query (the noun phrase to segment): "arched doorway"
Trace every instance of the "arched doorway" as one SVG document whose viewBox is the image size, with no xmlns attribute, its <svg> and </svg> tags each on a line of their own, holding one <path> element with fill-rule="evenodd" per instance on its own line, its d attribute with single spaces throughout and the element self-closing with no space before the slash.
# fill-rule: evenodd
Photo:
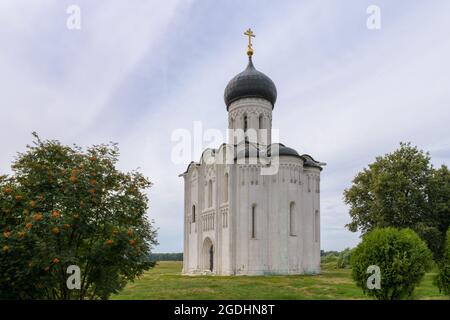
<svg viewBox="0 0 450 320">
<path fill-rule="evenodd" d="M 214 266 L 214 252 L 213 247 L 211 244 L 209 255 L 210 260 L 209 263 L 209 269 L 212 273 Z"/>
<path fill-rule="evenodd" d="M 213 272 L 214 268 L 214 247 L 212 242 L 210 238 L 208 237 L 203 241 L 202 260 L 203 264 L 202 268 L 203 270 L 207 270 Z"/>
</svg>

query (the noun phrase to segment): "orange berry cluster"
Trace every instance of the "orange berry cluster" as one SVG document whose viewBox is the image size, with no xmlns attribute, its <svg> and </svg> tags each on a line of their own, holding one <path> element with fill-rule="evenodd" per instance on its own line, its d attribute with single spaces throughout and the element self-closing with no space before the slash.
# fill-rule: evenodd
<svg viewBox="0 0 450 320">
<path fill-rule="evenodd" d="M 61 214 L 59 211 L 55 210 L 52 212 L 52 217 L 54 218 L 58 218 L 62 215 Z"/>
<path fill-rule="evenodd" d="M 33 215 L 33 219 L 36 221 L 39 221 L 43 220 L 43 215 L 41 213 L 37 213 Z"/>
</svg>

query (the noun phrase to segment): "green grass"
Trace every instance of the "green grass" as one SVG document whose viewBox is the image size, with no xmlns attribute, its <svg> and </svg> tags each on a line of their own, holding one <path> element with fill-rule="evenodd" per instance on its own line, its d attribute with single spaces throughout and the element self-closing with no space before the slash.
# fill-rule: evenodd
<svg viewBox="0 0 450 320">
<path fill-rule="evenodd" d="M 213 299 L 367 299 L 360 289 L 356 287 L 351 278 L 351 270 L 334 268 L 335 263 L 323 264 L 321 275 L 279 276 L 185 276 L 181 275 L 182 262 L 169 261 L 159 262 L 156 267 L 148 271 L 133 283 L 129 283 L 123 291 L 111 299 L 131 299 Z M 432 283 L 433 273 L 427 273 L 420 286 L 415 289 L 414 299 L 446 299 Z"/>
</svg>

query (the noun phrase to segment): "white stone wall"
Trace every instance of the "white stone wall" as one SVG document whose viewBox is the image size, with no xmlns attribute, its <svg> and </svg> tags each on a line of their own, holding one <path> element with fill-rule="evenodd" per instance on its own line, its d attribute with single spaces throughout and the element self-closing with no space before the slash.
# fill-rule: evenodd
<svg viewBox="0 0 450 320">
<path fill-rule="evenodd" d="M 303 167 L 303 160 L 297 157 L 281 156 L 278 174 L 270 176 L 261 176 L 259 165 L 239 164 L 226 166 L 217 164 L 213 170 L 204 165 L 197 167 L 186 175 L 185 180 L 190 182 L 185 190 L 188 200 L 185 205 L 186 212 L 185 241 L 184 273 L 199 273 L 208 268 L 208 262 L 204 256 L 204 239 L 210 239 L 214 247 L 214 273 L 219 274 L 255 275 L 268 274 L 287 274 L 320 273 L 320 197 L 319 188 L 320 170 L 316 168 Z M 208 180 L 215 176 L 214 184 L 213 207 L 208 207 Z M 225 173 L 228 173 L 228 201 L 225 201 L 224 183 Z M 252 238 L 252 208 L 255 204 L 255 238 Z M 192 221 L 192 205 L 196 205 L 196 223 Z M 294 221 L 291 228 L 291 204 L 293 204 L 293 215 Z"/>
<path fill-rule="evenodd" d="M 303 207 L 304 198 L 311 198 L 312 194 L 303 194 L 303 186 L 302 182 L 303 166 L 302 160 L 296 157 L 281 157 L 279 173 L 272 176 L 260 176 L 259 167 L 254 165 L 237 165 L 239 182 L 236 187 L 238 208 L 236 214 L 236 244 L 234 249 L 236 257 L 235 269 L 237 274 L 291 274 L 303 273 L 303 250 L 305 233 L 304 229 L 310 228 L 304 222 L 306 213 Z M 256 205 L 256 237 L 252 239 L 251 228 L 252 205 Z M 290 208 L 292 202 L 294 206 L 294 219 L 293 231 L 291 235 L 290 216 Z"/>
</svg>

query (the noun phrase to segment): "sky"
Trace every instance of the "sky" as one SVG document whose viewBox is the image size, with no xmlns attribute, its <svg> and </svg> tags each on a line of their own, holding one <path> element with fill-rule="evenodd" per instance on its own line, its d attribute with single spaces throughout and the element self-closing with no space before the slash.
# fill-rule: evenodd
<svg viewBox="0 0 450 320">
<path fill-rule="evenodd" d="M 339 250 L 354 246 L 360 241 L 359 234 L 348 231 L 344 225 L 350 221 L 347 207 L 343 202 L 343 191 L 350 186 L 355 175 L 378 156 L 395 150 L 401 141 L 408 141 L 431 154 L 434 165 L 450 164 L 450 18 L 450 2 L 445 0 L 425 1 L 330 0 L 284 1 L 229 0 L 215 1 L 178 0 L 158 1 L 118 0 L 1 0 L 0 5 L 0 174 L 11 173 L 10 165 L 17 153 L 23 151 L 32 140 L 31 132 L 36 131 L 42 138 L 57 139 L 66 144 L 76 143 L 84 147 L 109 141 L 118 142 L 121 152 L 119 168 L 125 171 L 139 169 L 154 183 L 149 192 L 150 204 L 149 215 L 159 230 L 157 252 L 181 252 L 183 247 L 183 180 L 177 175 L 184 171 L 188 163 L 174 163 L 170 157 L 173 148 L 172 133 L 178 129 L 192 130 L 195 121 L 201 121 L 203 128 L 225 130 L 228 122 L 223 92 L 228 81 L 246 67 L 246 39 L 243 33 L 250 26 L 255 33 L 253 60 L 256 68 L 269 76 L 277 86 L 278 96 L 273 115 L 273 127 L 280 130 L 280 142 L 327 163 L 321 178 L 321 245 L 323 250 Z M 372 4 L 380 8 L 380 29 L 369 29 L 367 8 Z M 80 8 L 80 29 L 69 29 L 66 22 L 73 14 L 66 11 L 71 4 Z M 191 160 L 199 161 L 200 151 L 193 150 Z M 202 149 L 208 147 L 208 141 L 203 141 Z"/>
</svg>

